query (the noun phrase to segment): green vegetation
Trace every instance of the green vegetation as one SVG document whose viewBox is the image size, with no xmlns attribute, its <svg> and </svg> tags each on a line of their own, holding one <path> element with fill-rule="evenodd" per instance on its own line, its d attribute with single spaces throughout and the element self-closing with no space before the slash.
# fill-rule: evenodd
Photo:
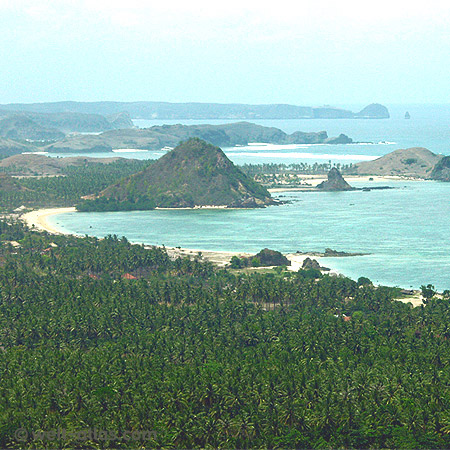
<svg viewBox="0 0 450 450">
<path fill-rule="evenodd" d="M 113 236 L 103 239 L 54 236 L 27 231 L 23 225 L 0 222 L 0 377 L 0 447 L 5 448 L 207 448 L 450 448 L 450 369 L 449 299 L 430 298 L 426 307 L 414 308 L 392 300 L 398 292 L 394 289 L 361 285 L 347 278 L 305 276 L 304 271 L 286 276 L 274 274 L 234 274 L 197 259 L 169 259 L 164 249 L 144 248 Z M 59 429 L 76 430 L 92 428 L 107 430 L 154 430 L 157 435 L 146 442 L 53 440 L 33 439 L 32 431 Z M 15 431 L 20 428 L 31 431 L 25 441 L 17 441 Z"/>
<path fill-rule="evenodd" d="M 239 170 L 227 157 L 221 149 L 197 138 L 193 138 L 182 143 L 142 171 L 122 180 L 99 193 L 99 196 L 111 200 L 114 206 L 120 203 L 132 205 L 133 209 L 139 204 L 166 207 L 223 206 L 236 207 L 260 207 L 275 203 L 266 189 Z M 110 202 L 96 203 L 91 201 L 80 203 L 78 210 L 86 210 L 86 203 L 89 210 L 93 210 L 97 206 L 106 205 Z"/>
<path fill-rule="evenodd" d="M 29 207 L 72 206 L 80 201 L 81 197 L 95 193 L 131 174 L 143 169 L 153 162 L 151 161 L 125 160 L 119 160 L 108 164 L 94 163 L 84 166 L 69 166 L 61 169 L 64 176 L 35 178 L 13 178 L 5 176 L 0 177 L 0 210 L 10 211 L 22 205 Z M 6 173 L 14 168 L 5 168 Z"/>
<path fill-rule="evenodd" d="M 265 248 L 255 255 L 253 256 L 240 258 L 236 256 L 232 256 L 230 263 L 230 267 L 236 269 L 247 267 L 253 267 L 276 266 L 286 266 L 290 265 L 290 262 L 281 252 Z"/>
<path fill-rule="evenodd" d="M 288 174 L 319 175 L 327 174 L 333 167 L 344 173 L 352 173 L 353 164 L 349 164 L 333 163 L 330 161 L 326 163 L 318 163 L 316 162 L 312 164 L 304 163 L 296 163 L 289 164 L 279 163 L 245 164 L 240 167 L 243 172 L 252 177 L 258 177 L 262 175 L 274 175 L 272 176 L 283 174 L 290 175 Z"/>
<path fill-rule="evenodd" d="M 83 212 L 91 212 L 122 211 L 145 210 L 150 210 L 155 209 L 156 205 L 152 200 L 145 197 L 139 197 L 135 199 L 123 201 L 119 201 L 114 199 L 108 199 L 104 197 L 100 197 L 93 200 L 85 200 L 77 205 L 77 210 Z"/>
</svg>

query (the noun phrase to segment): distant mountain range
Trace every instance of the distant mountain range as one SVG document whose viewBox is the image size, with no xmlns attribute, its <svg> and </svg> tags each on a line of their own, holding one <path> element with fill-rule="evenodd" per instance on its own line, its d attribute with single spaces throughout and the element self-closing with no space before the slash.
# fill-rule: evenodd
<svg viewBox="0 0 450 450">
<path fill-rule="evenodd" d="M 178 103 L 143 101 L 135 102 L 113 102 L 109 101 L 93 102 L 79 102 L 65 101 L 63 102 L 33 103 L 29 104 L 20 103 L 0 105 L 0 110 L 54 114 L 66 113 L 95 114 L 105 116 L 126 112 L 134 119 L 195 119 L 199 120 L 208 119 L 236 119 L 241 120 L 270 119 L 382 119 L 390 117 L 388 109 L 382 105 L 374 103 L 357 112 L 329 106 L 316 107 L 300 106 L 285 104 L 269 104 L 261 105 L 239 104 L 204 103 Z"/>
</svg>

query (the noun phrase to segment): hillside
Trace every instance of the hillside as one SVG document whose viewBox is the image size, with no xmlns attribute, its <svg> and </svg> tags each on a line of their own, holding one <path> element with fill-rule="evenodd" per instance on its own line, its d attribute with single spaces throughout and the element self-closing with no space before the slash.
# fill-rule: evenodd
<svg viewBox="0 0 450 450">
<path fill-rule="evenodd" d="M 134 126 L 128 114 L 123 112 L 114 114 L 107 117 L 97 114 L 90 114 L 64 111 L 56 113 L 48 113 L 21 111 L 15 112 L 0 110 L 0 135 L 12 139 L 43 140 L 59 140 L 69 133 L 98 133 L 114 129 L 131 128 Z"/>
<path fill-rule="evenodd" d="M 435 166 L 442 157 L 442 155 L 437 155 L 424 148 L 410 148 L 406 149 L 400 149 L 383 156 L 372 161 L 358 163 L 352 170 L 359 175 L 379 175 L 404 176 L 424 178 L 428 178 Z"/>
<path fill-rule="evenodd" d="M 127 148 L 137 149 L 156 150 L 167 146 L 175 147 L 180 141 L 195 137 L 205 140 L 216 146 L 225 147 L 260 142 L 276 144 L 310 144 L 321 143 L 336 144 L 351 143 L 352 139 L 342 134 L 335 138 L 329 138 L 325 131 L 308 133 L 298 131 L 290 135 L 275 127 L 266 127 L 246 122 L 239 122 L 223 125 L 169 125 L 155 126 L 144 129 L 125 129 L 108 131 L 98 135 L 80 135 L 68 136 L 64 139 L 50 145 L 45 148 L 48 152 L 91 152 L 108 151 Z"/>
<path fill-rule="evenodd" d="M 69 157 L 61 158 L 54 158 L 43 155 L 35 154 L 17 154 L 4 159 L 0 161 L 0 172 L 5 172 L 11 175 L 28 176 L 51 176 L 64 174 L 64 169 L 70 166 L 86 167 L 93 164 L 105 164 L 124 159 L 119 157 L 103 158 Z"/>
<path fill-rule="evenodd" d="M 10 193 L 15 192 L 23 191 L 27 189 L 25 188 L 18 183 L 14 178 L 9 175 L 0 173 L 0 190 L 5 191 Z"/>
<path fill-rule="evenodd" d="M 30 144 L 25 143 L 20 143 L 9 139 L 5 139 L 0 137 L 0 159 L 6 157 L 24 152 L 37 151 L 37 148 Z"/>
<path fill-rule="evenodd" d="M 450 157 L 448 156 L 444 156 L 446 157 L 441 158 L 436 165 L 433 170 L 430 176 L 431 179 L 441 181 L 449 182 L 450 180 Z"/>
<path fill-rule="evenodd" d="M 0 136 L 4 138 L 18 140 L 45 141 L 56 140 L 64 138 L 64 133 L 53 128 L 46 128 L 25 115 L 19 114 L 12 115 L 7 115 L 0 118 Z"/>
<path fill-rule="evenodd" d="M 238 104 L 200 103 L 177 103 L 144 101 L 136 102 L 78 102 L 66 101 L 64 102 L 0 105 L 0 109 L 47 113 L 73 112 L 107 115 L 127 111 L 133 119 L 241 119 L 245 120 L 264 119 L 293 119 L 306 118 L 310 119 L 323 118 L 331 119 L 348 118 L 368 118 L 373 119 L 390 117 L 385 106 L 373 104 L 356 113 L 348 110 L 326 106 L 318 107 L 300 106 L 285 104 L 270 104 L 260 105 Z"/>
<path fill-rule="evenodd" d="M 85 202 L 79 206 L 80 210 L 97 210 L 103 208 L 112 209 L 151 209 L 151 205 L 161 207 L 227 206 L 232 207 L 260 207 L 275 203 L 267 190 L 240 171 L 226 156 L 221 149 L 197 138 L 193 138 L 182 143 L 144 170 L 125 179 L 102 191 L 97 199 Z"/>
</svg>

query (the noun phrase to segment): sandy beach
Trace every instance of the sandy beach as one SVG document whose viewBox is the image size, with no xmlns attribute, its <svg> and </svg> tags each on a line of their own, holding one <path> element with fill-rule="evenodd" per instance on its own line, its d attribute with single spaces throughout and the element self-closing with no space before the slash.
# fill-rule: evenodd
<svg viewBox="0 0 450 450">
<path fill-rule="evenodd" d="M 48 220 L 49 217 L 54 215 L 76 211 L 76 207 L 68 207 L 64 208 L 52 208 L 35 210 L 25 214 L 20 217 L 26 223 L 29 228 L 33 228 L 37 229 L 41 231 L 46 231 L 53 234 L 71 234 L 69 233 L 64 233 L 60 230 L 50 224 Z"/>
</svg>

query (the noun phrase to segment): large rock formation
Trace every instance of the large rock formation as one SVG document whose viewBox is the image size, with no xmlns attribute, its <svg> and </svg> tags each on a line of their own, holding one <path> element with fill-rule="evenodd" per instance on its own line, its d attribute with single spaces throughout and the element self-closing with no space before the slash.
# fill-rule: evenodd
<svg viewBox="0 0 450 450">
<path fill-rule="evenodd" d="M 80 210 L 119 209 L 151 209 L 151 207 L 185 207 L 208 206 L 249 207 L 261 207 L 275 203 L 267 190 L 239 170 L 227 157 L 221 149 L 197 138 L 192 138 L 187 141 L 183 142 L 144 170 L 125 179 L 101 192 L 97 199 L 88 201 L 78 206 Z"/>
<path fill-rule="evenodd" d="M 436 155 L 429 150 L 424 148 L 410 148 L 406 149 L 400 149 L 383 156 L 372 161 L 363 162 L 359 163 L 354 166 L 354 172 L 359 175 L 391 175 L 425 178 L 429 177 L 433 169 L 442 157 L 442 155 Z"/>
<path fill-rule="evenodd" d="M 316 188 L 326 191 L 348 191 L 354 189 L 345 181 L 340 172 L 336 168 L 332 168 L 328 174 L 328 180 L 321 183 Z"/>
</svg>

